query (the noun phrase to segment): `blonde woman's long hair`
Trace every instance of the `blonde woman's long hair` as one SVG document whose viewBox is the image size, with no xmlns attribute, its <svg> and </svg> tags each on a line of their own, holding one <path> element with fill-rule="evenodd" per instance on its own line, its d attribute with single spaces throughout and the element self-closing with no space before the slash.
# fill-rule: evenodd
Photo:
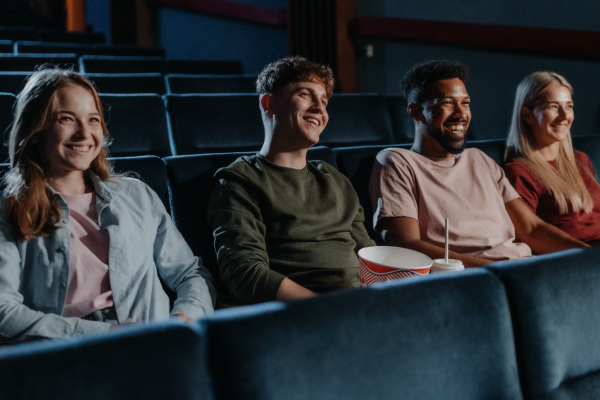
<svg viewBox="0 0 600 400">
<path fill-rule="evenodd" d="M 593 208 L 593 200 L 578 170 L 578 163 L 575 157 L 572 145 L 570 131 L 565 139 L 559 143 L 559 151 L 556 161 L 557 165 L 556 169 L 544 159 L 538 148 L 530 126 L 523 120 L 522 108 L 526 107 L 532 110 L 539 104 L 539 95 L 552 84 L 559 84 L 567 88 L 573 95 L 573 88 L 564 77 L 554 72 L 541 71 L 532 73 L 524 78 L 517 87 L 513 112 L 506 147 L 505 162 L 520 161 L 530 168 L 554 198 L 559 210 L 560 214 L 566 214 L 571 211 L 578 212 L 582 211 L 589 213 Z M 586 167 L 581 166 L 589 175 L 594 176 Z"/>
<path fill-rule="evenodd" d="M 37 135 L 44 135 L 55 119 L 58 105 L 57 90 L 70 85 L 79 85 L 89 91 L 93 96 L 101 118 L 101 123 L 106 145 L 108 138 L 108 132 L 104 121 L 101 101 L 92 83 L 85 77 L 71 70 L 47 67 L 33 73 L 28 79 L 15 105 L 13 122 L 10 130 L 8 143 L 9 147 L 10 169 L 3 177 L 4 193 L 6 200 L 6 212 L 18 241 L 27 241 L 39 235 L 47 236 L 55 232 L 58 228 L 57 224 L 61 216 L 61 209 L 47 183 L 46 171 L 47 164 L 38 140 L 30 140 Z M 111 167 L 107 159 L 106 149 L 104 145 L 100 152 L 91 164 L 89 169 L 105 182 L 111 174 Z"/>
</svg>

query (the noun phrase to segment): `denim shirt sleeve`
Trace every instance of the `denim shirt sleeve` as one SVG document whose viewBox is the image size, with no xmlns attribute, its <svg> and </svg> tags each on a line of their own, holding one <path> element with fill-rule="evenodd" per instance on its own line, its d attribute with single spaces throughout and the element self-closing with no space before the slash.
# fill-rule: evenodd
<svg viewBox="0 0 600 400">
<path fill-rule="evenodd" d="M 50 307 L 46 312 L 34 309 L 25 304 L 26 298 L 32 298 L 36 296 L 48 296 L 48 303 L 56 303 L 55 299 L 63 297 L 66 287 L 62 288 L 60 286 L 50 293 L 39 293 L 38 287 L 49 283 L 40 279 L 39 284 L 23 288 L 22 280 L 24 265 L 23 259 L 26 249 L 27 243 L 18 242 L 14 236 L 11 225 L 7 218 L 3 201 L 0 211 L 0 343 L 10 343 L 39 338 L 58 338 L 81 334 L 108 331 L 109 324 L 72 318 L 66 318 L 58 315 L 63 307 L 54 308 Z M 42 302 L 47 299 L 42 298 Z"/>
<path fill-rule="evenodd" d="M 154 257 L 159 274 L 169 288 L 176 292 L 177 296 L 170 315 L 182 313 L 193 319 L 204 317 L 212 313 L 216 296 L 216 290 L 213 284 L 213 277 L 200 258 L 194 255 L 188 244 L 173 223 L 171 218 L 164 208 L 163 203 L 154 192 L 150 191 L 159 221 L 157 233 L 154 245 Z"/>
</svg>

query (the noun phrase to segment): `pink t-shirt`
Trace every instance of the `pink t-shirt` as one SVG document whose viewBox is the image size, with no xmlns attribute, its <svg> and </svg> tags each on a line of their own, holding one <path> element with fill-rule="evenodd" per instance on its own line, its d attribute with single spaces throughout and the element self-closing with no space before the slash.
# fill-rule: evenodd
<svg viewBox="0 0 600 400">
<path fill-rule="evenodd" d="M 390 217 L 409 217 L 418 220 L 422 240 L 443 247 L 445 243 L 445 218 L 449 217 L 449 249 L 459 253 L 494 260 L 519 258 L 531 255 L 531 249 L 525 243 L 515 242 L 515 231 L 504 204 L 519 197 L 506 178 L 502 169 L 482 151 L 472 148 L 464 150 L 458 157 L 440 159 L 428 158 L 410 150 L 393 148 L 382 150 L 377 156 L 369 186 L 374 212 L 374 225 L 376 230 L 379 219 Z"/>
<path fill-rule="evenodd" d="M 79 195 L 69 195 L 61 194 L 69 206 L 71 235 L 69 280 L 65 305 L 62 316 L 69 317 L 83 317 L 95 311 L 113 306 L 112 292 L 110 287 L 109 276 L 108 258 L 110 242 L 108 232 L 101 230 L 98 225 L 94 193 Z"/>
</svg>

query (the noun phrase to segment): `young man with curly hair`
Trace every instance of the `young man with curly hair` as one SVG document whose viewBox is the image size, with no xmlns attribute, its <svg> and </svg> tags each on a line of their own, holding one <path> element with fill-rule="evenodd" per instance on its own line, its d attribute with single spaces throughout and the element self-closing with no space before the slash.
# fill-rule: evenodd
<svg viewBox="0 0 600 400">
<path fill-rule="evenodd" d="M 445 242 L 445 217 L 450 221 L 449 246 L 451 258 L 461 260 L 466 267 L 481 266 L 493 261 L 525 257 L 535 253 L 546 253 L 586 245 L 541 220 L 528 208 L 508 181 L 502 169 L 483 152 L 475 148 L 466 148 L 466 135 L 471 119 L 470 98 L 464 83 L 468 76 L 467 67 L 455 61 L 435 60 L 419 64 L 407 73 L 402 83 L 408 105 L 407 112 L 414 122 L 415 138 L 411 149 L 387 149 L 378 153 L 370 182 L 370 192 L 375 211 L 374 218 L 375 229 L 382 234 L 385 244 L 414 249 L 435 258 L 443 258 Z"/>
</svg>

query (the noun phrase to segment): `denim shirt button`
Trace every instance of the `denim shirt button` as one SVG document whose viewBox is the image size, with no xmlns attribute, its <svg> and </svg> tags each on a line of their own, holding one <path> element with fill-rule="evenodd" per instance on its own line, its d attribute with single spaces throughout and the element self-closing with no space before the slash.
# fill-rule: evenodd
<svg viewBox="0 0 600 400">
<path fill-rule="evenodd" d="M 61 286 L 62 288 L 66 288 L 67 286 L 67 284 L 64 280 L 62 283 L 61 281 Z"/>
<path fill-rule="evenodd" d="M 63 253 L 65 249 L 63 245 L 60 245 L 60 246 L 56 248 L 56 252 L 61 253 Z"/>
</svg>

